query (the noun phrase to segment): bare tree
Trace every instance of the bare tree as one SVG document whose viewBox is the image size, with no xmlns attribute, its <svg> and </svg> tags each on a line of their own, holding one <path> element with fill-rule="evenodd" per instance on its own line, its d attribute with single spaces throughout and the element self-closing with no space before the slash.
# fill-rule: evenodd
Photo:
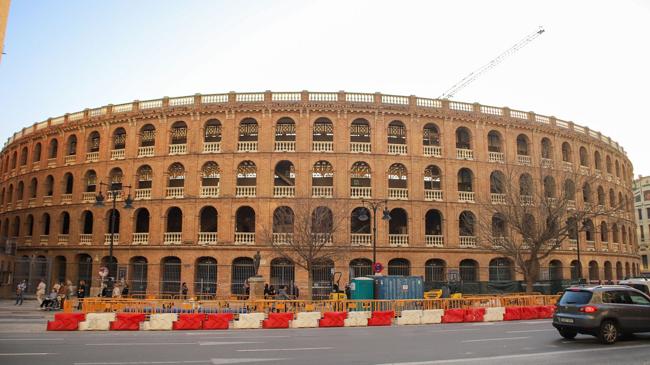
<svg viewBox="0 0 650 365">
<path fill-rule="evenodd" d="M 622 208 L 622 204 L 608 205 L 604 203 L 604 192 L 600 190 L 595 194 L 592 188 L 597 180 L 591 176 L 573 173 L 569 168 L 562 172 L 540 167 L 536 188 L 530 168 L 525 169 L 519 166 L 503 165 L 503 169 L 493 171 L 490 177 L 490 195 L 488 201 L 480 202 L 481 211 L 479 215 L 478 226 L 480 234 L 479 247 L 499 254 L 512 260 L 516 271 L 522 274 L 526 283 L 526 291 L 531 292 L 540 275 L 540 263 L 562 247 L 563 243 L 567 242 L 571 245 L 578 244 L 578 232 L 585 231 L 588 239 L 594 240 L 595 230 L 593 219 L 597 217 L 610 216 L 616 211 Z M 581 188 L 581 199 L 576 199 L 576 182 Z"/>
<path fill-rule="evenodd" d="M 286 206 L 278 207 L 273 214 L 273 227 L 262 229 L 262 239 L 270 245 L 274 251 L 283 257 L 290 260 L 297 266 L 306 270 L 308 274 L 308 289 L 311 297 L 313 290 L 313 271 L 315 267 L 329 261 L 335 262 L 336 260 L 347 256 L 351 247 L 349 240 L 342 240 L 338 237 L 348 221 L 348 217 L 341 205 L 328 203 L 321 199 L 296 199 L 291 207 Z"/>
</svg>

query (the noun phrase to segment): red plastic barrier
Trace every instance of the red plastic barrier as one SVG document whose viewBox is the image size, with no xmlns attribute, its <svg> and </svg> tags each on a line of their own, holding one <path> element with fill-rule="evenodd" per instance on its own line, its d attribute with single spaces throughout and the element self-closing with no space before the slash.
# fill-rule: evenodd
<svg viewBox="0 0 650 365">
<path fill-rule="evenodd" d="M 116 316 L 116 320 L 125 320 L 139 322 L 143 322 L 145 319 L 145 314 L 143 313 L 117 313 Z"/>
<path fill-rule="evenodd" d="M 233 320 L 233 314 L 229 313 L 222 313 L 220 314 L 208 314 L 206 319 L 203 323 L 203 329 L 209 330 L 216 329 L 229 329 L 229 322 Z"/>
<path fill-rule="evenodd" d="M 47 322 L 47 331 L 74 331 L 78 330 L 79 321 L 74 318 L 70 319 L 66 319 L 50 321 Z"/>
<path fill-rule="evenodd" d="M 466 310 L 464 309 L 446 309 L 442 318 L 442 323 L 459 323 L 463 322 L 465 318 L 465 314 Z"/>
<path fill-rule="evenodd" d="M 323 318 L 319 320 L 319 327 L 344 327 L 344 321 L 347 317 L 347 312 L 323 312 Z"/>
<path fill-rule="evenodd" d="M 394 317 L 394 311 L 373 311 L 371 317 L 368 321 L 368 326 L 390 326 Z"/>
<path fill-rule="evenodd" d="M 464 321 L 465 322 L 483 322 L 484 320 L 484 316 L 486 311 L 485 308 L 469 308 L 465 310 Z"/>
<path fill-rule="evenodd" d="M 524 306 L 522 307 L 521 308 L 521 320 L 531 320 L 538 319 L 538 307 L 534 306 Z"/>
<path fill-rule="evenodd" d="M 177 321 L 173 322 L 172 327 L 173 330 L 198 330 L 202 329 L 203 325 L 203 321 L 205 318 L 205 314 L 180 314 Z"/>
<path fill-rule="evenodd" d="M 130 330 L 135 331 L 139 330 L 141 321 L 142 323 L 145 319 L 145 314 L 141 313 L 116 313 L 116 320 L 110 323 L 110 330 Z"/>
<path fill-rule="evenodd" d="M 262 322 L 262 328 L 289 328 L 289 321 L 293 319 L 293 313 L 269 313 L 268 318 Z"/>
<path fill-rule="evenodd" d="M 518 307 L 512 306 L 514 307 L 506 307 L 503 319 L 505 321 L 517 320 L 521 320 L 521 308 L 523 307 Z"/>
<path fill-rule="evenodd" d="M 537 307 L 537 318 L 541 319 L 545 319 L 552 318 L 556 308 L 555 307 L 554 305 L 549 305 L 545 306 L 541 306 Z"/>
<path fill-rule="evenodd" d="M 72 319 L 77 321 L 78 322 L 85 321 L 85 313 L 56 313 L 54 317 L 55 321 L 64 320 L 68 320 Z"/>
</svg>

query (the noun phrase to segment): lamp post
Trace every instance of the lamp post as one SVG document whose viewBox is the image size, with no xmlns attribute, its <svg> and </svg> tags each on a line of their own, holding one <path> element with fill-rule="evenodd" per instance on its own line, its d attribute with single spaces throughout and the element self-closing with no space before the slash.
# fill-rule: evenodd
<svg viewBox="0 0 650 365">
<path fill-rule="evenodd" d="M 133 208 L 133 201 L 130 194 L 131 185 L 124 186 L 120 185 L 119 188 L 113 184 L 107 184 L 100 181 L 100 190 L 96 197 L 95 207 L 103 207 L 105 198 L 102 192 L 102 186 L 106 186 L 106 190 L 112 203 L 112 206 L 110 218 L 110 230 L 109 253 L 109 260 L 108 264 L 109 268 L 109 277 L 111 272 L 111 269 L 116 270 L 114 266 L 114 259 L 113 250 L 115 230 L 116 212 L 116 205 L 118 192 L 121 192 L 124 187 L 128 188 L 129 192 L 124 202 L 124 208 L 129 209 Z"/>
<path fill-rule="evenodd" d="M 383 205 L 382 214 L 382 220 L 387 221 L 391 219 L 390 213 L 387 206 L 387 200 L 365 200 L 365 199 L 361 201 L 363 206 L 371 209 L 372 211 L 373 224 L 372 231 L 372 244 L 373 266 L 373 274 L 374 272 L 374 265 L 377 263 L 376 258 L 376 241 L 377 223 L 376 218 L 377 214 L 377 210 Z M 366 221 L 370 218 L 364 213 L 357 218 L 361 221 Z"/>
</svg>

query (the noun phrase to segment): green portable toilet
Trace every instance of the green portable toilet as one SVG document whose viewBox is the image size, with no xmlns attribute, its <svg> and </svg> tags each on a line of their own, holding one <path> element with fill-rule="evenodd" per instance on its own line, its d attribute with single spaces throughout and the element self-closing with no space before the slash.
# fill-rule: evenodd
<svg viewBox="0 0 650 365">
<path fill-rule="evenodd" d="M 348 299 L 357 300 L 374 300 L 374 279 L 366 277 L 358 277 L 354 278 L 350 286 L 351 296 L 352 297 Z"/>
</svg>

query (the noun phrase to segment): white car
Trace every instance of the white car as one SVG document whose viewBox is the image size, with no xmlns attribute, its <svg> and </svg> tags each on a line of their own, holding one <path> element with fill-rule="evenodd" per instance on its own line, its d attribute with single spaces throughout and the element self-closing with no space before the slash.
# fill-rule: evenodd
<svg viewBox="0 0 650 365">
<path fill-rule="evenodd" d="M 629 286 L 642 292 L 645 294 L 650 296 L 650 279 L 643 277 L 639 278 L 631 278 L 619 281 L 619 284 Z"/>
</svg>

